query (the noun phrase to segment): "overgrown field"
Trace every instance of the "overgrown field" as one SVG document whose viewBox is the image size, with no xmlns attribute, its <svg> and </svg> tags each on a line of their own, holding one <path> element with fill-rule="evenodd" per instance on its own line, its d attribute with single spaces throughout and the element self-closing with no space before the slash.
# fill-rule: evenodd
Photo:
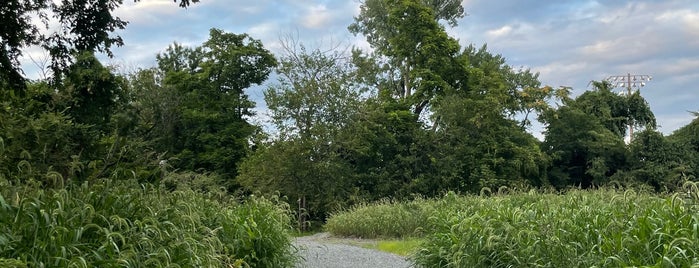
<svg viewBox="0 0 699 268">
<path fill-rule="evenodd" d="M 0 267 L 290 267 L 295 260 L 289 232 L 290 215 L 287 205 L 276 200 L 252 197 L 239 202 L 225 201 L 188 190 L 167 191 L 151 185 L 140 185 L 134 182 L 107 181 L 71 186 L 64 189 L 42 190 L 26 186 L 11 186 L 5 181 L 0 181 Z"/>
<path fill-rule="evenodd" d="M 449 194 L 442 198 L 407 202 L 385 202 L 363 205 L 332 215 L 326 226 L 327 230 L 337 235 L 368 237 L 421 237 L 424 241 L 410 258 L 420 267 L 616 267 L 639 266 L 664 267 L 699 267 L 699 208 L 696 203 L 699 199 L 696 184 L 686 184 L 685 192 L 667 196 L 609 189 L 595 190 L 572 190 L 562 194 L 531 192 L 484 197 Z"/>
</svg>

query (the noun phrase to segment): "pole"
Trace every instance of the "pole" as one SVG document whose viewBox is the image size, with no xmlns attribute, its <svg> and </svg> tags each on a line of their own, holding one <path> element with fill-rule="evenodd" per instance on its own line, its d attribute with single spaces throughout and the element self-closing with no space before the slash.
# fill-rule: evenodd
<svg viewBox="0 0 699 268">
<path fill-rule="evenodd" d="M 633 139 L 633 119 L 632 117 L 629 121 L 629 144 Z M 629 73 L 627 73 L 627 80 L 625 81 L 629 81 L 627 84 L 627 92 L 629 99 L 631 96 L 631 82 L 630 84 L 631 78 L 631 74 Z"/>
<path fill-rule="evenodd" d="M 627 91 L 627 95 L 630 99 L 632 92 L 632 88 L 638 88 L 640 92 L 641 87 L 645 86 L 645 82 L 652 80 L 652 76 L 648 75 L 633 75 L 627 72 L 627 75 L 623 75 L 609 76 L 606 80 L 611 83 L 615 87 L 626 87 Z M 629 118 L 629 143 L 633 138 L 633 118 Z"/>
</svg>

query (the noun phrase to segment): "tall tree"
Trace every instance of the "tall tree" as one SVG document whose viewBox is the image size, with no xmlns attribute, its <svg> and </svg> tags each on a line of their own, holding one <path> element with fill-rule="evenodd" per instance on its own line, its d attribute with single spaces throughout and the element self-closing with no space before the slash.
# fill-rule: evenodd
<svg viewBox="0 0 699 268">
<path fill-rule="evenodd" d="M 144 117 L 142 131 L 153 142 L 158 152 L 167 152 L 174 157 L 171 164 L 176 168 L 191 170 L 204 170 L 218 173 L 224 179 L 227 186 L 234 186 L 233 179 L 237 174 L 237 164 L 247 155 L 249 148 L 249 139 L 259 128 L 247 122 L 253 114 L 254 103 L 247 96 L 245 89 L 265 81 L 276 64 L 276 60 L 260 41 L 252 38 L 246 34 L 234 34 L 212 29 L 208 40 L 198 47 L 190 48 L 175 44 L 157 57 L 159 69 L 155 70 L 141 70 L 131 83 L 140 89 L 134 89 L 143 99 L 135 100 L 134 105 Z"/>
<path fill-rule="evenodd" d="M 22 54 L 22 50 L 33 45 L 39 45 L 48 51 L 52 58 L 51 68 L 55 75 L 60 76 L 65 68 L 71 64 L 73 57 L 83 51 L 94 52 L 104 52 L 111 56 L 111 49 L 114 45 L 118 46 L 123 45 L 123 39 L 117 35 L 111 35 L 115 31 L 124 29 L 127 23 L 112 14 L 123 2 L 123 0 L 62 0 L 58 1 L 44 0 L 8 0 L 0 2 L 0 59 L 0 85 L 4 85 L 2 89 L 9 88 L 21 91 L 25 88 L 25 80 L 22 74 L 18 59 Z M 51 32 L 47 35 L 41 33 L 42 29 L 49 30 L 48 23 L 50 17 L 56 18 L 60 26 L 56 32 Z M 192 3 L 200 2 L 198 0 L 181 0 L 179 6 L 187 7 Z M 34 24 L 34 18 L 39 18 L 41 25 Z"/>
<path fill-rule="evenodd" d="M 366 66 L 373 65 L 374 75 L 384 77 L 379 80 L 380 90 L 386 90 L 409 103 L 416 114 L 420 115 L 427 107 L 433 97 L 441 91 L 452 86 L 455 82 L 450 76 L 459 71 L 453 69 L 455 56 L 458 52 L 459 46 L 456 40 L 448 36 L 443 26 L 438 23 L 441 18 L 456 26 L 456 20 L 464 15 L 463 9 L 458 1 L 383 0 L 367 0 L 361 6 L 360 14 L 349 28 L 352 33 L 364 35 L 374 50 L 373 55 L 363 55 L 355 53 L 357 64 Z"/>
<path fill-rule="evenodd" d="M 346 144 L 341 137 L 354 114 L 359 113 L 362 93 L 354 81 L 354 72 L 345 56 L 338 51 L 323 52 L 318 49 L 309 51 L 302 45 L 297 45 L 291 39 L 284 43 L 286 52 L 277 68 L 279 80 L 265 91 L 265 100 L 270 110 L 271 122 L 276 128 L 275 139 L 268 145 L 260 149 L 242 165 L 239 182 L 248 188 L 270 193 L 278 191 L 294 200 L 298 200 L 301 208 L 306 210 L 313 219 L 322 219 L 329 211 L 346 202 L 352 177 L 351 167 L 343 157 L 342 151 Z"/>
<path fill-rule="evenodd" d="M 546 125 L 546 138 L 541 147 L 553 158 L 553 165 L 549 174 L 553 184 L 559 187 L 574 185 L 583 187 L 598 186 L 608 181 L 610 177 L 627 165 L 626 150 L 623 139 L 626 133 L 626 127 L 629 122 L 634 122 L 655 129 L 655 119 L 647 103 L 639 95 L 621 96 L 612 92 L 610 84 L 605 81 L 592 83 L 594 89 L 583 94 L 574 99 L 565 99 L 561 108 L 548 110 L 541 119 Z"/>
</svg>

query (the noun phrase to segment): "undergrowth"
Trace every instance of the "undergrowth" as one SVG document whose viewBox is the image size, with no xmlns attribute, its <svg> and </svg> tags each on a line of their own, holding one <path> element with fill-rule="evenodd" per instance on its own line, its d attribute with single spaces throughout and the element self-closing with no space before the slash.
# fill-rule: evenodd
<svg viewBox="0 0 699 268">
<path fill-rule="evenodd" d="M 25 264 L 29 267 L 286 267 L 293 264 L 295 257 L 289 233 L 291 219 L 287 205 L 277 200 L 254 197 L 238 202 L 222 200 L 189 190 L 168 191 L 156 186 L 128 181 L 115 181 L 107 180 L 55 189 L 41 190 L 34 187 L 4 187 L 0 192 L 0 263 L 7 265 Z"/>
<path fill-rule="evenodd" d="M 699 194 L 697 184 L 687 183 L 683 192 L 668 196 L 663 196 L 630 190 L 622 191 L 611 189 L 587 190 L 571 190 L 563 194 L 538 192 L 534 191 L 484 197 L 449 194 L 442 198 L 400 202 L 382 202 L 375 204 L 365 204 L 334 214 L 328 221 L 327 229 L 333 234 L 347 236 L 362 236 L 396 237 L 417 236 L 423 241 L 416 252 L 410 258 L 418 267 L 699 267 L 699 209 L 697 205 Z"/>
</svg>

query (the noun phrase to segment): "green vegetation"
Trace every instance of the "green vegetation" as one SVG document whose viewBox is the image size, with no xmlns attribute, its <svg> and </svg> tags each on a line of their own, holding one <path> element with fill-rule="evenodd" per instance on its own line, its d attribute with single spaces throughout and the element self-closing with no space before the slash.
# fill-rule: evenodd
<svg viewBox="0 0 699 268">
<path fill-rule="evenodd" d="M 409 202 L 381 202 L 374 205 L 365 205 L 336 214 L 328 220 L 328 230 L 336 235 L 363 236 L 367 234 L 367 224 L 377 224 L 376 215 L 382 215 L 386 219 L 404 218 L 411 222 L 419 221 L 405 217 L 406 207 L 411 207 L 410 211 L 418 211 L 411 218 L 422 218 L 423 225 L 416 228 L 427 230 L 421 236 L 424 240 L 411 258 L 418 266 L 427 267 L 624 267 L 630 266 L 687 267 L 695 265 L 699 256 L 699 232 L 696 228 L 699 224 L 699 193 L 696 184 L 686 183 L 685 194 L 662 196 L 630 190 L 620 191 L 610 189 L 588 190 L 570 190 L 563 194 L 541 193 L 534 191 L 485 197 L 448 195 L 440 199 L 420 200 Z M 383 222 L 383 233 L 400 237 L 405 235 L 405 226 Z M 341 224 L 343 220 L 351 220 L 345 225 Z"/>
<path fill-rule="evenodd" d="M 420 247 L 423 241 L 419 239 L 407 239 L 403 240 L 382 240 L 376 241 L 376 244 L 368 245 L 364 248 L 372 248 L 386 252 L 395 254 L 403 256 L 408 256 L 416 252 Z"/>
<path fill-rule="evenodd" d="M 472 44 L 464 46 L 447 32 L 466 14 L 459 0 L 364 0 L 349 32 L 364 36 L 371 49 L 336 50 L 308 49 L 291 38 L 282 42 L 283 52 L 276 56 L 252 36 L 211 29 L 207 40 L 192 48 L 175 43 L 154 57 L 158 65 L 123 74 L 100 62 L 98 53 L 107 53 L 124 41 L 113 33 L 128 24 L 112 14 L 122 0 L 76 1 L 6 0 L 0 7 L 0 58 L 0 266 L 114 266 L 275 267 L 289 265 L 294 259 L 288 231 L 294 224 L 299 234 L 322 226 L 338 235 L 372 238 L 426 239 L 413 259 L 424 266 L 561 266 L 690 265 L 697 261 L 696 198 L 676 194 L 664 199 L 653 194 L 685 193 L 699 175 L 699 118 L 668 136 L 659 133 L 650 107 L 640 94 L 616 95 L 607 81 L 594 81 L 592 89 L 573 98 L 571 88 L 542 85 L 537 73 L 508 65 L 504 57 Z M 39 46 L 49 54 L 41 80 L 24 78 L 19 59 L 31 46 Z M 263 84 L 274 70 L 279 76 L 263 91 L 271 121 L 261 123 L 246 89 Z M 489 197 L 461 196 L 452 193 L 476 194 L 487 189 L 534 189 L 530 192 Z M 569 188 L 595 189 L 614 186 L 648 189 L 651 193 L 573 190 Z M 545 125 L 544 140 L 539 142 L 528 130 L 534 118 Z M 377 245 L 405 252 L 418 242 L 388 242 Z M 638 131 L 629 144 L 623 141 L 629 124 Z M 563 195 L 537 193 L 542 189 L 567 192 Z M 185 8 L 199 0 L 174 1 Z M 274 129 L 265 134 L 263 123 Z"/>
<path fill-rule="evenodd" d="M 236 267 L 241 266 L 264 267 L 282 267 L 291 265 L 295 259 L 290 242 L 289 228 L 290 218 L 288 207 L 283 203 L 258 197 L 251 197 L 239 202 L 217 200 L 192 191 L 181 190 L 170 192 L 148 184 L 140 185 L 132 181 L 102 181 L 88 184 L 76 185 L 63 189 L 38 190 L 25 187 L 11 187 L 5 181 L 0 196 L 0 256 L 7 259 L 17 259 L 27 263 L 31 267 L 113 267 L 117 266 L 136 267 L 159 267 L 177 265 L 183 267 Z"/>
<path fill-rule="evenodd" d="M 418 200 L 407 202 L 398 202 L 386 200 L 373 203 L 365 203 L 353 206 L 352 208 L 335 213 L 330 215 L 324 227 L 328 231 L 335 235 L 365 238 L 393 238 L 414 237 L 421 236 L 428 224 L 427 221 L 432 212 L 434 201 L 419 199 Z"/>
</svg>

